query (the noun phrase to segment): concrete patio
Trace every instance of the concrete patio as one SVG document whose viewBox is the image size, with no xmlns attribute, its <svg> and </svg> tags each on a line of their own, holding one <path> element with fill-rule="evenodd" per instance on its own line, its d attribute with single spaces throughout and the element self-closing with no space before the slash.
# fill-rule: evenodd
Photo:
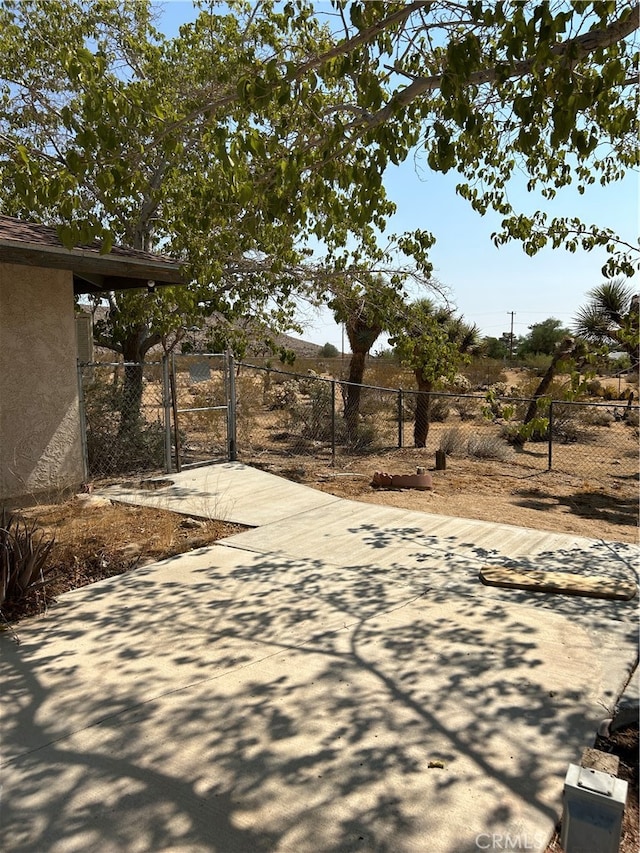
<svg viewBox="0 0 640 853">
<path fill-rule="evenodd" d="M 175 851 L 330 853 L 373 851 L 383 853 L 464 853 L 495 848 L 495 839 L 519 838 L 519 849 L 543 851 L 560 814 L 564 772 L 592 742 L 600 720 L 609 716 L 637 660 L 637 604 L 484 587 L 477 578 L 480 566 L 490 564 L 634 577 L 640 548 L 624 543 L 611 543 L 346 501 L 232 462 L 170 476 L 175 484 L 155 491 L 113 488 L 105 491 L 112 499 L 163 506 L 198 516 L 214 515 L 256 527 L 212 546 L 69 593 L 45 617 L 19 625 L 20 646 L 4 633 L 2 643 L 3 848 L 10 852 Z"/>
</svg>

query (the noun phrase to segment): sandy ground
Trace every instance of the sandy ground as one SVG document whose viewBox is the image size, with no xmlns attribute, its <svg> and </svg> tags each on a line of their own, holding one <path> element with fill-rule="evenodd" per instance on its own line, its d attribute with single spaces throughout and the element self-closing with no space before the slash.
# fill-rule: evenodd
<svg viewBox="0 0 640 853">
<path fill-rule="evenodd" d="M 424 455 L 412 448 L 384 455 L 342 459 L 334 469 L 311 462 L 292 469 L 271 465 L 265 467 L 318 489 L 346 498 L 439 514 L 472 518 L 614 541 L 638 542 L 638 478 L 617 478 L 612 475 L 588 478 L 554 471 L 533 470 L 511 463 L 448 458 L 446 471 L 437 471 L 427 465 L 433 481 L 433 491 L 377 489 L 370 485 L 374 471 L 385 471 L 392 474 L 415 473 L 417 465 L 425 465 Z"/>
</svg>

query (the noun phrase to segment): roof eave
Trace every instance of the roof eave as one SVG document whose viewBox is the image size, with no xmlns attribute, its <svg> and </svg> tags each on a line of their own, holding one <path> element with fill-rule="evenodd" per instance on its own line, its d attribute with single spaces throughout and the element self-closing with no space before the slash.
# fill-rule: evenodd
<svg viewBox="0 0 640 853">
<path fill-rule="evenodd" d="M 67 269 L 81 277 L 85 274 L 93 279 L 97 276 L 119 280 L 120 287 L 105 287 L 104 290 L 123 289 L 146 286 L 149 281 L 169 285 L 182 285 L 186 283 L 182 275 L 179 263 L 168 260 L 160 260 L 156 261 L 103 254 L 82 248 L 68 249 L 61 247 L 43 246 L 36 244 L 0 239 L 0 262 L 59 269 Z M 94 284 L 90 290 L 77 292 L 89 292 L 96 289 Z"/>
</svg>

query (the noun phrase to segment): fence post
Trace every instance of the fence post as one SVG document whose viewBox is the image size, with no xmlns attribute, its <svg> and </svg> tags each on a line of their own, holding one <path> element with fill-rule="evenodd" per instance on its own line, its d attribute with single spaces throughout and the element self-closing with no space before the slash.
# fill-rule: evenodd
<svg viewBox="0 0 640 853">
<path fill-rule="evenodd" d="M 179 427 L 178 412 L 177 387 L 175 361 L 175 356 L 172 352 L 171 357 L 170 381 L 171 401 L 173 413 L 175 445 L 176 469 L 177 473 L 181 473 L 181 453 Z"/>
<path fill-rule="evenodd" d="M 336 448 L 336 436 L 335 432 L 336 422 L 336 381 L 334 377 L 331 381 L 331 451 L 332 467 L 335 466 Z"/>
<path fill-rule="evenodd" d="M 404 440 L 403 435 L 403 413 L 404 405 L 403 401 L 404 397 L 402 387 L 398 391 L 398 448 L 402 449 Z"/>
<path fill-rule="evenodd" d="M 165 448 L 165 470 L 169 475 L 172 471 L 171 448 L 171 398 L 169 372 L 169 361 L 168 356 L 165 352 L 162 359 L 162 390 L 163 396 L 164 416 L 165 436 L 164 440 Z"/>
<path fill-rule="evenodd" d="M 86 418 L 84 389 L 83 384 L 83 366 L 79 360 L 77 360 L 78 393 L 79 413 L 79 422 L 81 442 L 82 461 L 83 471 L 83 479 L 86 483 L 89 479 L 88 466 L 87 427 Z"/>
<path fill-rule="evenodd" d="M 553 436 L 554 419 L 553 416 L 553 401 L 551 399 L 549 409 L 549 420 L 548 429 L 549 433 L 548 454 L 548 470 L 552 470 L 552 458 Z"/>
<path fill-rule="evenodd" d="M 235 373 L 235 360 L 231 351 L 227 351 L 226 364 L 228 379 L 227 421 L 227 434 L 228 456 L 229 461 L 237 461 L 237 444 L 236 440 L 237 436 L 236 424 L 237 412 L 236 396 Z"/>
</svg>

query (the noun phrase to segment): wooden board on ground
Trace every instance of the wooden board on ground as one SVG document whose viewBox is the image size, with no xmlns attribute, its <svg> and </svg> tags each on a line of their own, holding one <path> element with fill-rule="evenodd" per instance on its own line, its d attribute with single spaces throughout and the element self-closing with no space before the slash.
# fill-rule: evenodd
<svg viewBox="0 0 640 853">
<path fill-rule="evenodd" d="M 487 585 L 551 593 L 556 593 L 589 597 L 619 600 L 631 600 L 636 594 L 636 582 L 629 580 L 623 580 L 599 576 L 582 576 L 575 574 L 552 571 L 535 571 L 521 572 L 511 568 L 495 566 L 488 566 L 481 569 L 479 575 L 482 582 Z"/>
</svg>

